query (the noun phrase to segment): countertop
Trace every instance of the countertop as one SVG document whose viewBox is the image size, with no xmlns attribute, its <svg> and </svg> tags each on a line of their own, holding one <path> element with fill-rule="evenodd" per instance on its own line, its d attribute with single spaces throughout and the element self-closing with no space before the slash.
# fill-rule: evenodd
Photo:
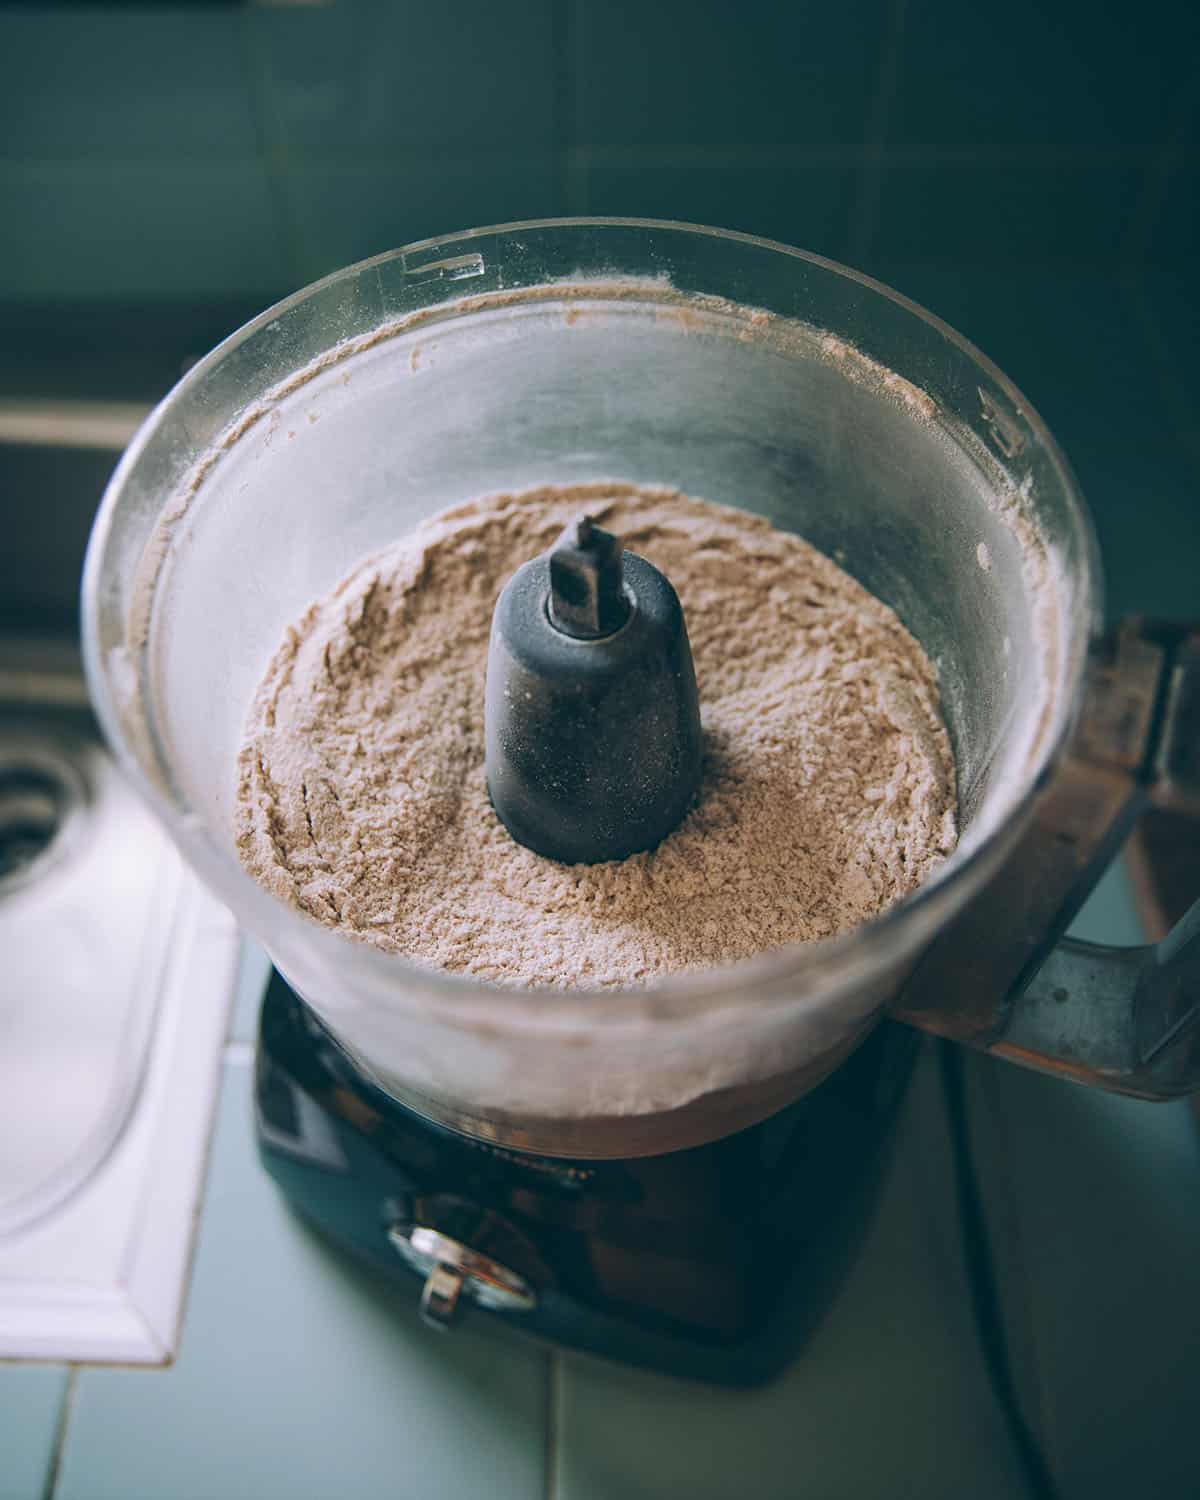
<svg viewBox="0 0 1200 1500">
<path fill-rule="evenodd" d="M 250 1114 L 254 1015 L 266 970 L 261 954 L 247 946 L 229 1042 L 180 1356 L 166 1371 L 0 1366 L 0 1496 L 5 1500 L 323 1500 L 332 1494 L 619 1500 L 640 1496 L 874 1497 L 1019 1497 L 1030 1492 L 983 1359 L 972 1303 L 938 1047 L 925 1045 L 898 1125 L 899 1141 L 873 1227 L 849 1282 L 805 1351 L 778 1382 L 752 1394 L 721 1391 L 539 1349 L 471 1319 L 449 1337 L 425 1330 L 407 1299 L 347 1262 L 293 1217 L 255 1161 Z M 1064 1499 L 1194 1493 L 1200 1299 L 1200 1149 L 1187 1104 L 1153 1105 L 1094 1093 L 972 1055 L 963 1070 L 975 1166 L 1021 1408 Z M 1076 931 L 1111 942 L 1139 938 L 1124 871 L 1117 866 L 1090 903 Z"/>
<path fill-rule="evenodd" d="M 0 1500 L 326 1500 L 330 1495 L 634 1500 L 638 1497 L 919 1497 L 923 1500 L 1011 1500 L 1031 1493 L 988 1377 L 974 1312 L 938 1047 L 925 1046 L 898 1125 L 899 1141 L 873 1227 L 851 1279 L 806 1350 L 779 1382 L 754 1394 L 721 1392 L 535 1349 L 475 1323 L 440 1338 L 419 1325 L 413 1304 L 350 1265 L 293 1218 L 255 1161 L 250 1120 L 252 1036 L 264 962 L 248 949 L 229 1042 L 181 1351 L 172 1369 L 149 1371 L 0 1366 Z M 1200 1408 L 1200 1148 L 1187 1104 L 1155 1105 L 1101 1095 L 978 1056 L 965 1056 L 965 1092 L 977 1183 L 1020 1408 L 1063 1500 L 1197 1494 L 1195 1420 Z M 975 338 L 1026 390 L 1063 441 L 1095 513 L 1108 576 L 1110 617 L 1135 607 L 1159 614 L 1196 615 L 1200 514 L 1194 494 L 1196 424 L 1186 327 L 1187 279 L 1164 270 L 1136 284 L 1064 267 L 1060 273 L 895 264 L 871 268 Z M 1138 941 L 1128 885 L 1119 867 L 1094 896 L 1076 931 L 1102 941 Z"/>
</svg>

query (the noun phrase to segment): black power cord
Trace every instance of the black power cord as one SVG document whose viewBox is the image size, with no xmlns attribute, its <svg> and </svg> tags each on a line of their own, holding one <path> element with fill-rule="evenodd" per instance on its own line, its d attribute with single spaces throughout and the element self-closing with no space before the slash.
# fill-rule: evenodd
<svg viewBox="0 0 1200 1500">
<path fill-rule="evenodd" d="M 1058 1500 L 1058 1490 L 1046 1458 L 1021 1408 L 999 1298 L 995 1265 L 972 1153 L 968 1126 L 963 1049 L 942 1039 L 938 1044 L 941 1078 L 949 1119 L 956 1195 L 963 1235 L 968 1282 L 973 1314 L 990 1386 L 1002 1414 L 1025 1477 L 1031 1500 Z"/>
</svg>

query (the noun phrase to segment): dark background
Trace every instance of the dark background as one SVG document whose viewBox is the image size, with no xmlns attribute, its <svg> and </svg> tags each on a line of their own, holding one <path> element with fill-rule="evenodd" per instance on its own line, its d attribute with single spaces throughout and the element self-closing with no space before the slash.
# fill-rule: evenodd
<svg viewBox="0 0 1200 1500">
<path fill-rule="evenodd" d="M 262 306 L 335 267 L 411 240 L 508 218 L 575 213 L 676 217 L 770 235 L 865 269 L 932 308 L 978 343 L 1021 385 L 1063 441 L 1096 514 L 1109 577 L 1109 609 L 1200 614 L 1195 290 L 1200 6 L 1039 0 L 831 0 L 827 3 L 535 0 L 329 0 L 324 5 L 0 5 L 0 396 L 71 395 L 157 399 L 192 358 Z M 12 516 L 59 505 L 68 546 L 79 549 L 109 458 L 95 453 L 67 480 L 44 457 L 0 467 L 0 503 Z"/>
</svg>

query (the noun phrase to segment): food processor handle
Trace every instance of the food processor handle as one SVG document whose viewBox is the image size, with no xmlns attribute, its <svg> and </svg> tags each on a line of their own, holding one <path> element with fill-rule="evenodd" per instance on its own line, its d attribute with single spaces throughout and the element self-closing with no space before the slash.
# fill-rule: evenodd
<svg viewBox="0 0 1200 1500">
<path fill-rule="evenodd" d="M 1179 916 L 1172 884 L 1200 871 L 1200 628 L 1134 618 L 1126 621 L 1093 652 L 1080 722 L 1064 763 L 1043 789 L 1030 825 L 1008 861 L 976 900 L 934 940 L 908 979 L 893 1012 L 909 1023 L 1036 1069 L 1139 1098 L 1165 1099 L 1200 1090 L 1200 900 Z M 1154 915 L 1175 919 L 1171 931 L 1154 944 L 1120 949 L 1061 936 L 1132 829 Z"/>
</svg>

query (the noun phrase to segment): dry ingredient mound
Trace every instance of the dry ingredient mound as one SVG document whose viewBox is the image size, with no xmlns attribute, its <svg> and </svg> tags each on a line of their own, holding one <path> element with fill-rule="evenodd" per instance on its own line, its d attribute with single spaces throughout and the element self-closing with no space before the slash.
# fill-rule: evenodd
<svg viewBox="0 0 1200 1500">
<path fill-rule="evenodd" d="M 613 483 L 554 487 L 489 497 L 447 509 L 359 567 L 288 630 L 253 702 L 239 763 L 237 842 L 245 866 L 277 897 L 343 933 L 440 968 L 502 985 L 602 988 L 637 984 L 840 933 L 917 888 L 951 850 L 956 838 L 953 760 L 939 712 L 935 670 L 895 614 L 811 545 L 753 515 L 667 490 Z M 702 790 L 692 813 L 657 849 L 606 864 L 566 866 L 532 853 L 512 840 L 490 806 L 484 779 L 484 684 L 491 613 L 499 590 L 519 565 L 550 547 L 567 521 L 585 511 L 667 574 L 682 600 L 694 654 L 706 746 Z"/>
</svg>

